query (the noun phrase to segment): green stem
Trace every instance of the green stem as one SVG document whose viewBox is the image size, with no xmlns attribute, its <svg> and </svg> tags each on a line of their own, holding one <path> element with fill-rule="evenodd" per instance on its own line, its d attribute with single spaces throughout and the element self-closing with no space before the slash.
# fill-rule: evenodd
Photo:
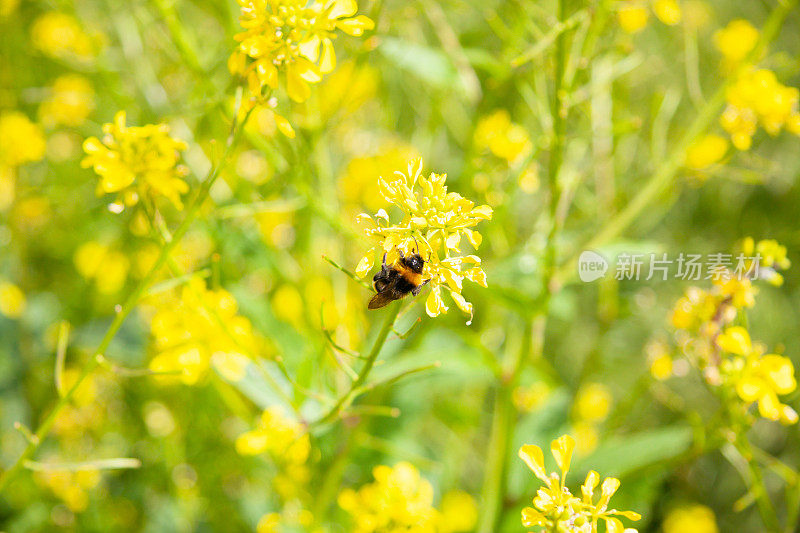
<svg viewBox="0 0 800 533">
<path fill-rule="evenodd" d="M 400 309 L 400 302 L 393 302 L 389 307 L 385 314 L 384 321 L 372 347 L 361 370 L 349 389 L 335 404 L 327 413 L 314 423 L 314 425 L 321 425 L 332 421 L 338 417 L 344 409 L 350 405 L 355 397 L 359 394 L 359 390 L 366 381 L 393 327 Z"/>
<path fill-rule="evenodd" d="M 747 462 L 748 467 L 750 471 L 752 485 L 751 490 L 755 494 L 757 506 L 763 522 L 768 531 L 772 531 L 776 532 L 780 530 L 779 522 L 776 511 L 767 491 L 761 469 L 756 461 L 750 444 L 745 435 L 740 436 L 742 437 L 736 439 L 735 446 L 739 452 Z"/>
<path fill-rule="evenodd" d="M 502 513 L 508 466 L 507 462 L 514 433 L 515 409 L 512 398 L 513 390 L 518 384 L 524 362 L 531 350 L 532 330 L 531 322 L 527 322 L 524 328 L 519 350 L 513 362 L 512 370 L 502 378 L 495 391 L 494 410 L 483 485 L 481 492 L 481 512 L 477 529 L 478 533 L 493 533 Z M 544 313 L 536 319 L 536 332 L 543 331 Z"/>
<path fill-rule="evenodd" d="M 128 297 L 117 314 L 98 346 L 81 370 L 75 382 L 58 400 L 53 408 L 39 426 L 34 434 L 36 439 L 30 441 L 16 461 L 0 475 L 0 491 L 1 493 L 23 466 L 33 455 L 49 433 L 59 413 L 66 406 L 85 379 L 96 369 L 109 346 L 125 320 L 135 307 L 167 260 L 171 252 L 187 231 L 196 217 L 213 184 L 224 167 L 243 126 L 249 117 L 249 112 L 240 125 L 234 117 L 224 154 L 217 165 L 211 169 L 199 188 L 198 192 L 187 209 L 185 217 L 173 235 L 173 240 L 163 247 L 158 258 L 147 274 Z M 239 110 L 237 106 L 235 118 Z"/>
<path fill-rule="evenodd" d="M 702 109 L 676 145 L 669 157 L 658 169 L 654 175 L 623 209 L 616 215 L 597 233 L 579 249 L 578 253 L 561 266 L 556 273 L 556 280 L 560 282 L 568 280 L 574 273 L 577 257 L 580 251 L 599 248 L 626 230 L 647 207 L 673 185 L 676 177 L 683 164 L 686 152 L 690 145 L 716 121 L 725 102 L 727 88 L 738 76 L 738 72 L 728 77 Z M 777 35 L 785 19 L 797 4 L 798 0 L 787 0 L 776 7 L 765 25 L 758 43 L 740 69 L 746 68 L 752 59 L 760 57 L 770 43 Z"/>
</svg>

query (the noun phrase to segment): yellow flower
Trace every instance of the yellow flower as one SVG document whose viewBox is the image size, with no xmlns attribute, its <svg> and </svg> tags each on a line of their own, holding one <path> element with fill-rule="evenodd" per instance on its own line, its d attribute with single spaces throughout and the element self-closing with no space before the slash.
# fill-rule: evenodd
<svg viewBox="0 0 800 533">
<path fill-rule="evenodd" d="M 519 456 L 544 484 L 538 491 L 533 501 L 533 507 L 527 507 L 522 510 L 522 524 L 527 527 L 542 526 L 548 530 L 597 531 L 597 525 L 600 520 L 605 521 L 607 530 L 617 532 L 628 531 L 635 533 L 635 529 L 625 529 L 617 516 L 621 516 L 636 521 L 642 517 L 633 511 L 608 510 L 608 502 L 619 487 L 620 483 L 617 478 L 606 478 L 601 484 L 601 494 L 598 500 L 594 502 L 594 493 L 600 481 L 598 473 L 590 470 L 585 482 L 581 487 L 581 498 L 572 495 L 566 485 L 566 476 L 570 467 L 571 458 L 576 442 L 567 434 L 551 442 L 551 452 L 561 473 L 546 473 L 542 449 L 534 445 L 524 445 L 519 451 Z"/>
<path fill-rule="evenodd" d="M 305 101 L 310 95 L 308 84 L 321 81 L 322 75 L 330 72 L 336 67 L 336 58 L 332 41 L 336 36 L 337 29 L 353 36 L 359 36 L 375 26 L 366 16 L 354 16 L 358 10 L 356 0 L 317 0 L 309 4 L 301 0 L 238 0 L 241 7 L 240 23 L 244 31 L 234 37 L 240 44 L 229 60 L 230 72 L 244 77 L 253 96 L 260 99 L 264 88 L 277 89 L 279 72 L 285 73 L 287 94 L 296 102 Z"/>
<path fill-rule="evenodd" d="M 339 184 L 338 188 L 342 201 L 355 207 L 364 207 L 371 211 L 376 211 L 382 206 L 383 200 L 378 190 L 374 185 L 377 177 L 387 168 L 401 168 L 410 160 L 419 157 L 417 152 L 412 146 L 401 144 L 387 144 L 379 148 L 377 155 L 352 158 L 346 167 L 343 174 L 339 179 Z"/>
<path fill-rule="evenodd" d="M 732 21 L 724 28 L 717 31 L 714 35 L 714 42 L 716 47 L 722 54 L 727 62 L 732 65 L 744 60 L 747 56 L 754 48 L 757 43 L 759 36 L 759 32 L 749 21 L 742 19 L 738 19 Z"/>
<path fill-rule="evenodd" d="M 742 241 L 741 248 L 741 253 L 746 257 L 750 257 L 757 258 L 757 273 L 759 279 L 764 279 L 773 285 L 780 286 L 783 282 L 783 277 L 777 270 L 786 270 L 791 266 L 791 262 L 787 257 L 787 251 L 785 246 L 780 245 L 777 241 L 769 239 L 759 241 L 757 244 L 751 237 L 747 237 Z M 745 266 L 749 269 L 753 267 L 752 261 L 748 261 Z"/>
<path fill-rule="evenodd" d="M 751 68 L 741 74 L 726 92 L 727 105 L 720 119 L 721 126 L 731 135 L 731 139 L 736 148 L 742 150 L 749 149 L 754 135 L 759 124 L 771 135 L 776 135 L 785 127 L 795 134 L 800 136 L 800 131 L 794 128 L 800 120 L 800 112 L 798 112 L 798 104 L 800 93 L 797 88 L 784 86 L 777 79 L 771 70 Z"/>
<path fill-rule="evenodd" d="M 94 91 L 91 84 L 85 77 L 75 74 L 68 74 L 59 77 L 54 81 L 50 96 L 40 105 L 39 114 L 43 123 L 50 126 L 62 125 L 75 127 L 81 125 L 94 108 Z"/>
<path fill-rule="evenodd" d="M 90 58 L 93 54 L 92 44 L 90 39 L 83 31 L 75 18 L 67 14 L 54 11 L 49 11 L 40 16 L 33 24 L 31 32 L 31 39 L 35 47 L 50 57 L 59 58 L 72 58 L 82 60 Z"/>
<path fill-rule="evenodd" d="M 673 361 L 667 347 L 663 341 L 651 341 L 646 348 L 650 365 L 649 369 L 652 376 L 659 381 L 667 380 L 673 373 Z"/>
<path fill-rule="evenodd" d="M 498 157 L 504 159 L 510 164 L 516 162 L 531 152 L 532 144 L 526 130 L 521 126 L 511 122 L 509 114 L 506 110 L 501 109 L 495 111 L 491 114 L 480 119 L 475 129 L 474 138 L 475 145 L 482 150 L 489 150 Z"/>
<path fill-rule="evenodd" d="M 442 533 L 450 533 L 472 531 L 474 528 L 478 518 L 478 509 L 474 498 L 467 493 L 459 490 L 454 490 L 448 492 L 444 495 L 440 506 L 441 510 L 439 517 L 439 531 Z"/>
<path fill-rule="evenodd" d="M 74 256 L 74 261 L 77 271 L 86 279 L 95 281 L 98 291 L 104 294 L 113 294 L 117 292 L 124 286 L 130 266 L 130 262 L 124 254 L 96 241 L 90 241 L 80 246 Z"/>
<path fill-rule="evenodd" d="M 27 300 L 24 293 L 15 285 L 9 282 L 4 282 L 0 281 L 0 313 L 9 318 L 15 319 L 21 317 L 26 307 Z"/>
<path fill-rule="evenodd" d="M 170 200 L 178 209 L 182 209 L 181 194 L 188 192 L 189 186 L 183 179 L 188 173 L 188 169 L 179 163 L 180 152 L 187 148 L 186 144 L 169 136 L 169 128 L 166 124 L 148 125 L 140 127 L 126 126 L 126 113 L 120 110 L 115 116 L 113 123 L 108 123 L 103 126 L 104 136 L 102 141 L 95 137 L 84 140 L 83 147 L 87 155 L 81 163 L 84 168 L 92 167 L 101 178 L 98 187 L 98 194 L 118 192 L 122 198 L 116 204 L 120 210 L 126 205 L 133 205 L 143 196 L 154 198 L 158 196 L 163 196 Z"/>
<path fill-rule="evenodd" d="M 638 33 L 646 27 L 649 13 L 642 3 L 633 0 L 629 0 L 617 9 L 617 18 L 621 28 L 627 33 L 631 34 Z"/>
<path fill-rule="evenodd" d="M 387 253 L 387 262 L 395 261 L 399 250 L 407 253 L 416 248 L 425 261 L 423 277 L 430 280 L 431 290 L 426 302 L 426 311 L 429 316 L 434 317 L 448 310 L 442 297 L 442 289 L 448 290 L 452 299 L 463 312 L 472 315 L 472 304 L 466 301 L 461 294 L 464 278 L 486 287 L 486 275 L 479 265 L 481 261 L 477 255 L 461 255 L 460 245 L 464 237 L 476 251 L 482 240 L 482 236 L 472 228 L 482 221 L 491 219 L 492 209 L 486 205 L 478 206 L 454 192 L 449 192 L 445 185 L 446 174 L 432 174 L 426 179 L 422 174 L 422 159 L 409 162 L 407 175 L 396 171 L 394 178 L 387 180 L 379 178 L 379 191 L 386 201 L 400 209 L 405 214 L 398 224 L 390 225 L 389 214 L 382 208 L 372 217 L 366 214 L 360 214 L 357 220 L 367 235 L 379 242 L 369 249 L 356 268 L 356 274 L 362 278 L 372 269 L 377 255 Z"/>
<path fill-rule="evenodd" d="M 694 142 L 688 149 L 686 155 L 686 166 L 691 169 L 698 170 L 706 168 L 720 161 L 726 154 L 728 147 L 728 143 L 726 139 L 720 136 L 712 134 L 708 134 Z"/>
<path fill-rule="evenodd" d="M 670 25 L 676 25 L 681 21 L 682 13 L 680 4 L 675 0 L 655 0 L 653 7 L 653 9 L 658 19 L 665 24 Z"/>
<path fill-rule="evenodd" d="M 419 471 L 409 462 L 401 462 L 392 467 L 381 465 L 373 469 L 374 482 L 363 486 L 359 490 L 345 489 L 339 495 L 338 500 L 339 506 L 351 515 L 354 524 L 353 533 L 432 533 L 437 532 L 438 512 L 433 506 L 433 488 L 429 482 L 420 476 Z"/>
<path fill-rule="evenodd" d="M 710 320 L 716 312 L 719 304 L 718 299 L 714 295 L 695 287 L 690 287 L 683 296 L 676 303 L 671 316 L 671 323 L 674 328 L 678 329 L 695 331 L 702 325 Z"/>
<path fill-rule="evenodd" d="M 19 0 L 0 0 L 0 17 L 4 17 L 10 15 L 15 11 L 19 4 Z"/>
<path fill-rule="evenodd" d="M 0 166 L 15 167 L 27 163 L 41 160 L 45 154 L 46 144 L 44 136 L 39 126 L 33 123 L 22 113 L 15 111 L 0 114 Z"/>
<path fill-rule="evenodd" d="M 78 513 L 86 510 L 89 504 L 89 490 L 95 488 L 101 481 L 100 471 L 94 470 L 80 470 L 75 472 L 69 471 L 51 471 L 35 472 L 35 478 L 39 483 L 49 488 L 59 499 L 63 500 L 66 506 L 73 512 Z"/>
<path fill-rule="evenodd" d="M 256 428 L 240 435 L 236 440 L 235 445 L 237 452 L 241 455 L 256 455 L 264 453 L 268 453 L 281 462 L 294 465 L 302 465 L 307 461 L 310 451 L 310 439 L 305 427 L 300 423 L 287 415 L 283 408 L 275 406 L 269 408 L 263 412 Z"/>
<path fill-rule="evenodd" d="M 729 354 L 728 358 L 722 368 L 725 378 L 735 386 L 738 396 L 749 405 L 754 402 L 758 402 L 758 409 L 762 417 L 788 424 L 796 423 L 799 415 L 790 407 L 779 402 L 778 395 L 790 394 L 796 387 L 793 364 L 789 358 L 773 354 L 762 355 L 761 349 L 752 345 L 749 334 L 744 328 L 737 326 L 728 328 L 719 335 L 716 342 L 720 349 Z"/>
<path fill-rule="evenodd" d="M 177 296 L 169 295 L 156 304 L 156 312 L 151 321 L 151 332 L 156 353 L 149 366 L 153 372 L 177 372 L 180 379 L 188 385 L 197 383 L 207 372 L 213 356 L 220 353 L 252 358 L 254 354 L 259 353 L 260 340 L 254 333 L 250 321 L 237 313 L 237 304 L 232 295 L 223 289 L 209 290 L 202 279 L 194 278 L 180 289 Z M 230 360 L 217 357 L 217 364 L 226 368 Z M 170 379 L 170 376 L 158 376 L 162 379 Z"/>
<path fill-rule="evenodd" d="M 590 383 L 583 386 L 579 389 L 575 399 L 575 414 L 581 420 L 592 422 L 601 422 L 608 416 L 613 398 L 608 388 L 604 385 L 600 383 Z"/>
<path fill-rule="evenodd" d="M 550 396 L 550 388 L 544 381 L 538 381 L 528 386 L 519 386 L 514 389 L 512 393 L 512 400 L 516 408 L 520 411 L 530 412 L 540 406 Z"/>
<path fill-rule="evenodd" d="M 714 512 L 709 508 L 700 504 L 688 505 L 690 506 L 679 507 L 669 511 L 663 523 L 663 533 L 718 533 Z"/>
</svg>

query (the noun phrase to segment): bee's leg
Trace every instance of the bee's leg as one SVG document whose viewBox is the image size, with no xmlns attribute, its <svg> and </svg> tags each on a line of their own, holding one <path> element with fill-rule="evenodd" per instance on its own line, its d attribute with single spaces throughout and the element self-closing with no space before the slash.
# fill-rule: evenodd
<svg viewBox="0 0 800 533">
<path fill-rule="evenodd" d="M 404 255 L 402 250 L 398 248 L 397 250 L 398 250 L 399 257 L 401 261 L 404 260 Z"/>
<path fill-rule="evenodd" d="M 430 282 L 432 280 L 428 279 L 423 282 L 423 283 L 411 290 L 413 296 L 417 296 L 424 286 Z"/>
</svg>

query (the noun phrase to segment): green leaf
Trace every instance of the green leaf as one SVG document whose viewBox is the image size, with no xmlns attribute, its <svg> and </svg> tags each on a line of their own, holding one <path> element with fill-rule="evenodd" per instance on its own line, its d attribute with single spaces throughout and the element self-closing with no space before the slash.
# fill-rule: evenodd
<svg viewBox="0 0 800 533">
<path fill-rule="evenodd" d="M 603 476 L 611 476 L 620 477 L 653 464 L 673 459 L 688 450 L 692 442 L 692 429 L 687 426 L 672 426 L 666 428 L 647 431 L 624 436 L 613 437 L 608 439 L 590 455 L 578 461 L 574 468 L 574 473 L 584 473 L 590 469 L 595 470 Z"/>
<path fill-rule="evenodd" d="M 433 87 L 441 88 L 460 87 L 457 78 L 457 71 L 447 55 L 437 49 L 395 38 L 387 37 L 381 42 L 379 49 L 386 58 L 400 68 L 407 71 Z"/>
</svg>

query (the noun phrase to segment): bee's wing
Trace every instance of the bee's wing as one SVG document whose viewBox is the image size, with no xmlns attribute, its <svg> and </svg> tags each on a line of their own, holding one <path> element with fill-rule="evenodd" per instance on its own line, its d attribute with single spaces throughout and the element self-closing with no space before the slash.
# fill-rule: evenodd
<svg viewBox="0 0 800 533">
<path fill-rule="evenodd" d="M 387 305 L 393 301 L 390 291 L 384 291 L 376 294 L 371 298 L 368 304 L 368 309 L 377 309 L 383 307 Z"/>
</svg>

